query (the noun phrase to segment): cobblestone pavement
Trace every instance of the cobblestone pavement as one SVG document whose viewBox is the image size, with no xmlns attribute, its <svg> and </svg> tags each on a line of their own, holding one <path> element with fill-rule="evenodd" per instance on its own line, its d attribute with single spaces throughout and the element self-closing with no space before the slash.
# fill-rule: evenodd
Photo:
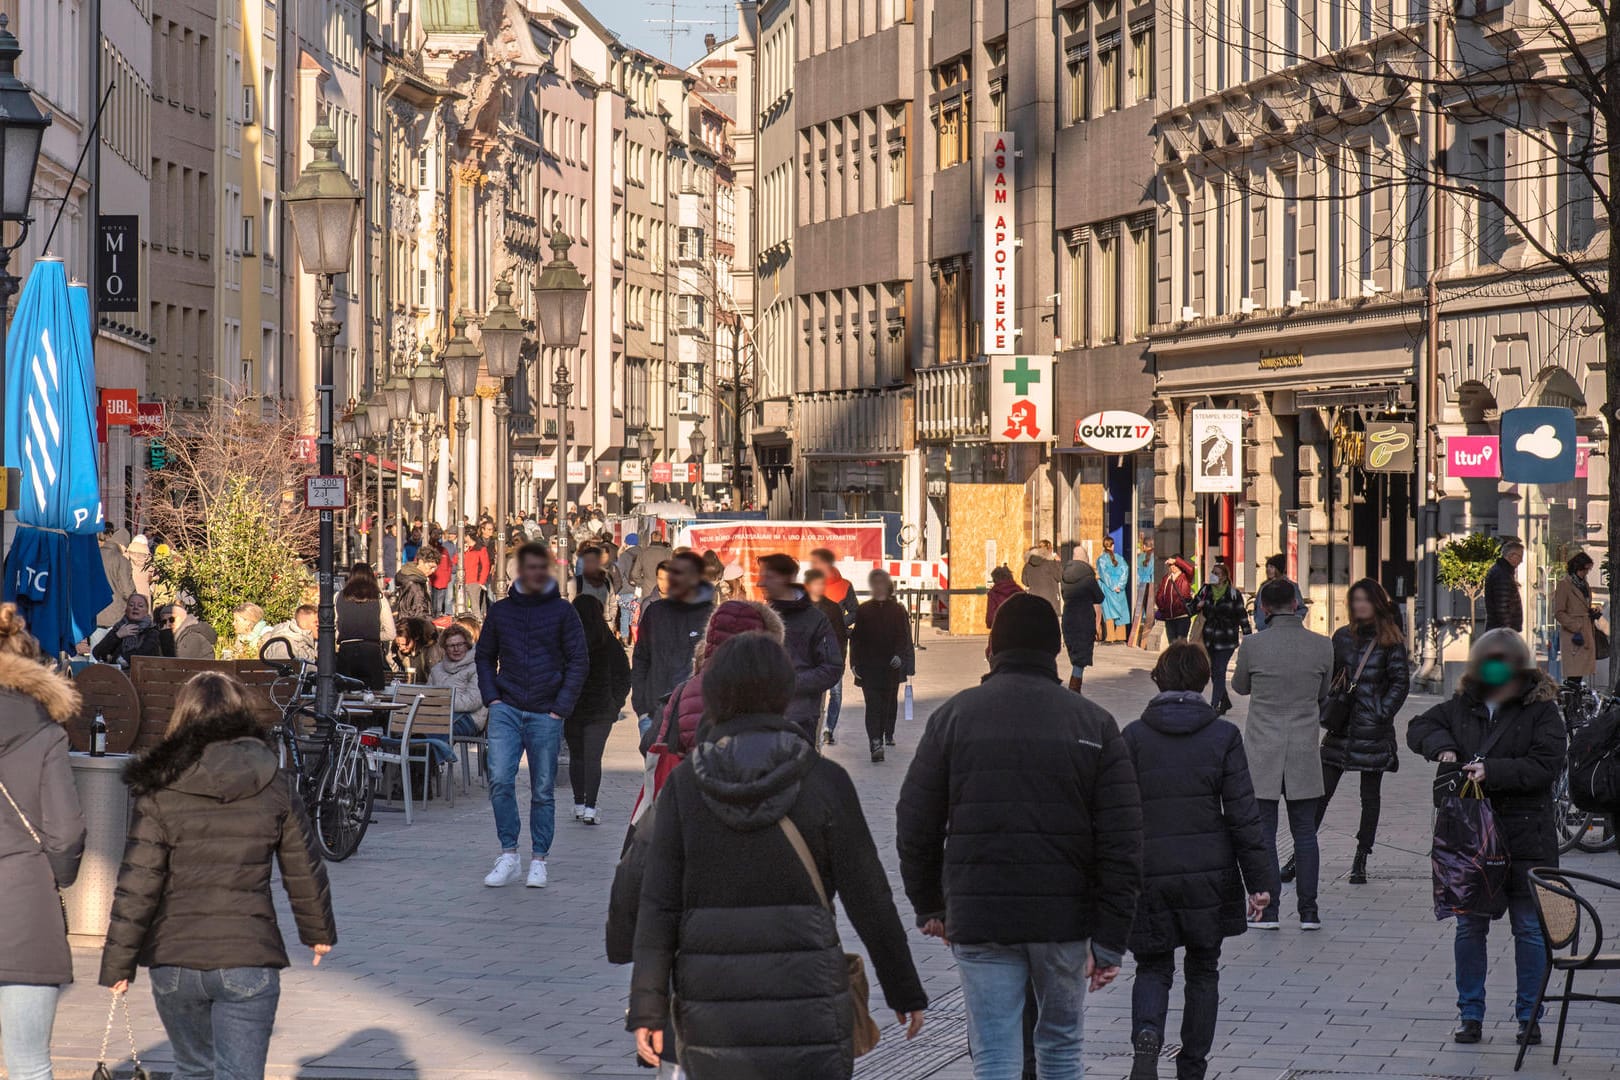
<svg viewBox="0 0 1620 1080">
<path fill-rule="evenodd" d="M 408 828 L 400 814 L 381 812 L 356 858 L 330 868 L 340 927 L 340 947 L 316 970 L 301 948 L 285 978 L 271 1060 L 272 1077 L 449 1080 L 650 1076 L 636 1067 L 622 1021 L 628 970 L 609 966 L 601 955 L 606 895 L 639 775 L 633 724 L 620 724 L 609 748 L 604 794 L 605 825 L 592 828 L 569 821 L 565 790 L 548 890 L 487 889 L 480 883 L 496 851 L 486 799 L 478 786 L 451 806 L 436 802 Z M 1323 827 L 1325 932 L 1302 936 L 1287 901 L 1282 932 L 1248 934 L 1228 942 L 1222 974 L 1222 1014 L 1210 1074 L 1230 1080 L 1278 1080 L 1282 1078 L 1508 1076 L 1512 1070 L 1510 937 L 1499 923 L 1492 937 L 1491 1016 L 1483 1046 L 1457 1049 L 1447 1040 L 1454 1013 L 1449 925 L 1435 922 L 1429 904 L 1427 766 L 1405 754 L 1402 769 L 1385 784 L 1383 836 L 1367 886 L 1345 885 L 1357 808 L 1355 785 L 1343 788 Z M 925 713 L 982 672 L 984 640 L 930 638 L 920 657 L 916 715 L 885 765 L 870 765 L 862 748 L 859 692 L 848 686 L 843 724 L 851 737 L 831 752 L 856 779 L 898 895 L 893 805 Z M 926 1033 L 911 1045 L 887 1039 L 857 1070 L 860 1078 L 966 1080 L 970 1075 L 956 972 L 943 946 L 918 936 L 912 946 L 934 1002 Z M 1534 1050 L 1523 1075 L 1589 1077 L 1620 1074 L 1620 1011 L 1582 1004 L 1573 1010 L 1564 1064 L 1553 1069 L 1550 1048 Z M 62 1077 L 86 1077 L 97 1058 L 107 1007 L 106 992 L 94 986 L 97 953 L 85 949 L 75 956 L 80 980 L 63 999 L 55 1043 Z M 1124 978 L 1089 1003 L 1087 1060 L 1091 1076 L 1121 1078 L 1128 1072 L 1129 965 Z M 1100 648 L 1087 691 L 1124 721 L 1136 715 L 1149 695 L 1148 654 L 1119 645 Z M 158 1080 L 171 1059 L 143 977 L 131 994 L 137 1043 Z M 1620 875 L 1620 857 L 1609 853 L 1573 860 L 1608 876 Z M 283 909 L 284 933 L 296 940 Z"/>
</svg>

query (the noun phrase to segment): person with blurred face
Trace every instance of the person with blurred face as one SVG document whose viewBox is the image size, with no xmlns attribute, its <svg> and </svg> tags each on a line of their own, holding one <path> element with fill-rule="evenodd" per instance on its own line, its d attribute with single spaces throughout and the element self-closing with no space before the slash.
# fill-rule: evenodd
<svg viewBox="0 0 1620 1080">
<path fill-rule="evenodd" d="M 702 556 L 685 549 L 671 556 L 661 571 L 663 598 L 644 605 L 632 658 L 632 685 L 631 700 L 642 736 L 646 737 L 653 728 L 653 716 L 662 716 L 663 704 L 677 684 L 692 674 L 693 650 L 702 636 L 715 602 L 714 588 L 705 582 Z"/>
</svg>

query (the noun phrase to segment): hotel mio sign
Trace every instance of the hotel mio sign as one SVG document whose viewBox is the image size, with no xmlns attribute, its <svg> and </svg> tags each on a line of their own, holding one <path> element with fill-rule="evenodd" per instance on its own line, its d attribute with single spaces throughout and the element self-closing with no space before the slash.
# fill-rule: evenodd
<svg viewBox="0 0 1620 1080">
<path fill-rule="evenodd" d="M 1010 355 L 1016 351 L 1015 263 L 1016 241 L 1016 210 L 1014 178 L 1014 135 L 1010 132 L 989 132 L 985 136 L 983 199 L 983 249 L 982 302 L 985 352 L 990 355 Z"/>
</svg>

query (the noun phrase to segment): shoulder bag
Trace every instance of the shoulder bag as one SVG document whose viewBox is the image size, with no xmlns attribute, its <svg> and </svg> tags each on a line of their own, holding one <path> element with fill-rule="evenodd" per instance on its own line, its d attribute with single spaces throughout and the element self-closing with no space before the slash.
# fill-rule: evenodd
<svg viewBox="0 0 1620 1080">
<path fill-rule="evenodd" d="M 863 1056 L 876 1047 L 881 1037 L 880 1028 L 871 1016 L 869 1004 L 870 986 L 863 959 L 859 954 L 845 953 L 853 1015 L 853 1052 L 855 1057 Z M 821 903 L 836 920 L 836 915 L 810 851 L 802 834 L 790 819 L 784 815 L 778 824 L 808 875 Z"/>
<path fill-rule="evenodd" d="M 1342 736 L 1347 732 L 1353 711 L 1356 688 L 1363 671 L 1377 643 L 1375 638 L 1366 648 L 1353 676 L 1347 682 L 1342 678 L 1343 672 L 1337 678 L 1320 708 L 1320 724 L 1330 736 Z"/>
<path fill-rule="evenodd" d="M 29 819 L 9 792 L 4 783 L 0 781 L 0 793 L 9 804 L 33 841 L 39 848 L 41 855 L 45 854 L 44 844 L 39 834 Z M 64 932 L 68 932 L 68 918 L 65 899 L 61 896 L 60 886 L 56 886 L 63 922 Z"/>
<path fill-rule="evenodd" d="M 1465 786 L 1469 783 L 1462 771 L 1463 762 L 1460 757 L 1454 768 L 1438 774 L 1434 782 L 1435 805 L 1438 807 L 1444 798 L 1459 796 Z M 1482 761 L 1512 726 L 1519 722 L 1522 712 L 1509 719 L 1498 723 L 1489 733 L 1484 741 L 1469 760 L 1474 761 Z"/>
<path fill-rule="evenodd" d="M 134 1071 L 126 1080 L 149 1080 L 149 1075 L 140 1062 L 134 1036 L 126 992 L 113 992 L 99 1060 L 90 1080 L 115 1080 L 114 1067 L 108 1064 L 108 1053 L 115 1019 L 121 1005 Z"/>
</svg>

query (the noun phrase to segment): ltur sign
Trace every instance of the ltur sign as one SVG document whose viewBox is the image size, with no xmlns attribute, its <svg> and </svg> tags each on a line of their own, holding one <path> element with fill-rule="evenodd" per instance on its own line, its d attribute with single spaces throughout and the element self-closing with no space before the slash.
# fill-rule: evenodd
<svg viewBox="0 0 1620 1080">
<path fill-rule="evenodd" d="M 985 352 L 992 355 L 1009 355 L 1015 351 L 1017 338 L 1015 294 L 1016 208 L 1014 178 L 1014 135 L 1010 132 L 989 132 L 985 136 L 983 199 L 983 317 Z"/>
</svg>

